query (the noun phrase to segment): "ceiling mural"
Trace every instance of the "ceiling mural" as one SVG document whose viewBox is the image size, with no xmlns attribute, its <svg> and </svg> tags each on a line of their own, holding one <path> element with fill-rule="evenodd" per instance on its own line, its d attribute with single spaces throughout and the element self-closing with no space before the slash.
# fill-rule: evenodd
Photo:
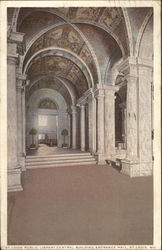
<svg viewBox="0 0 162 250">
<path fill-rule="evenodd" d="M 65 58 L 57 56 L 48 56 L 37 59 L 32 65 L 31 65 L 28 71 L 28 78 L 33 81 L 34 80 L 38 79 L 38 77 L 51 74 L 54 76 L 58 76 L 63 77 L 67 79 L 74 84 L 75 87 L 79 96 L 81 96 L 88 88 L 87 80 L 86 79 L 84 75 L 77 65 L 73 64 L 71 61 Z M 51 82 L 51 84 L 53 84 L 53 80 L 49 80 L 49 86 Z"/>
<path fill-rule="evenodd" d="M 99 23 L 105 26 L 110 28 L 110 27 L 114 26 L 113 25 L 117 20 L 118 19 L 122 16 L 121 15 L 118 9 L 119 8 L 105 8 L 105 9 L 102 15 L 99 20 Z"/>
<path fill-rule="evenodd" d="M 104 82 L 104 80 L 105 72 L 107 68 L 107 64 L 110 59 L 113 55 L 116 50 L 119 54 L 121 58 L 122 55 L 120 49 L 117 43 L 113 37 L 109 35 L 106 31 L 102 30 L 98 27 L 94 27 L 93 25 L 90 25 L 82 23 L 83 24 L 77 24 L 77 26 L 84 34 L 88 40 L 92 45 L 96 53 L 96 55 L 100 69 L 101 75 L 101 81 Z M 94 68 L 94 64 L 92 67 L 89 62 L 88 66 L 94 69 L 90 71 L 93 72 L 93 76 L 95 76 Z M 94 38 L 95 36 L 95 40 Z"/>
<path fill-rule="evenodd" d="M 25 33 L 27 48 L 29 48 L 23 59 L 23 70 L 27 63 L 34 54 L 46 48 L 55 47 L 60 48 L 59 53 L 62 53 L 62 57 L 53 55 L 47 56 L 37 55 L 41 57 L 33 59 L 28 68 L 27 75 L 28 79 L 32 82 L 42 76 L 48 76 L 52 75 L 56 77 L 58 76 L 63 79 L 67 79 L 71 85 L 75 87 L 78 99 L 88 88 L 88 84 L 86 78 L 89 80 L 90 76 L 84 75 L 82 69 L 88 68 L 95 84 L 99 83 L 98 71 L 101 75 L 100 79 L 103 84 L 104 82 L 106 72 L 110 72 L 113 67 L 122 57 L 126 57 L 130 55 L 129 43 L 126 25 L 126 21 L 122 9 L 114 7 L 110 8 L 100 7 L 96 8 L 92 7 L 71 7 L 67 8 L 20 8 L 20 10 L 17 22 L 17 32 Z M 133 44 L 135 45 L 139 30 L 150 8 L 127 8 L 128 16 L 132 31 Z M 70 102 L 67 89 L 58 81 L 48 77 L 48 80 L 38 82 L 32 86 L 28 93 L 43 87 L 55 88 L 62 93 L 62 95 L 66 96 L 66 100 Z M 8 11 L 8 22 L 10 26 L 14 8 L 10 8 Z M 66 58 L 64 53 L 60 51 L 66 50 L 70 59 Z M 31 45 L 29 49 L 30 41 L 34 41 Z M 75 62 L 80 62 L 78 67 Z M 75 57 L 71 56 L 72 52 Z M 70 60 L 71 58 L 75 63 Z M 40 37 L 40 32 L 42 32 Z"/>
<path fill-rule="evenodd" d="M 57 91 L 63 96 L 66 101 L 67 105 L 69 104 L 70 106 L 71 102 L 71 97 L 67 89 L 64 85 L 64 84 L 57 80 L 52 77 L 48 77 L 37 81 L 30 89 L 27 94 L 29 95 L 27 96 L 30 96 L 36 91 L 43 88 L 48 88 L 53 89 Z"/>
<path fill-rule="evenodd" d="M 34 34 L 35 36 L 35 32 L 42 29 L 57 23 L 63 20 L 59 18 L 59 17 L 51 13 L 43 11 L 35 11 L 35 8 L 21 8 L 20 15 L 18 21 L 18 26 L 17 28 L 19 32 L 22 32 L 26 34 L 26 38 L 28 42 Z M 30 14 L 31 10 L 33 12 Z M 22 18 L 22 22 L 21 20 Z"/>
<path fill-rule="evenodd" d="M 88 65 L 89 62 L 93 61 L 93 59 L 90 51 L 80 36 L 73 28 L 68 25 L 63 25 L 63 26 L 53 29 L 46 33 L 36 40 L 36 42 L 32 45 L 27 54 L 24 61 L 24 65 L 25 65 L 32 55 L 40 50 L 47 48 L 52 46 L 61 48 L 66 49 L 75 53 L 76 54 Z M 97 81 L 96 77 L 93 79 Z M 97 75 L 96 72 L 95 75 Z M 94 65 L 95 67 L 95 62 Z"/>
<path fill-rule="evenodd" d="M 28 77 L 29 79 L 33 79 L 40 75 L 53 73 L 56 74 L 61 72 L 62 73 L 65 75 L 69 72 L 73 65 L 73 63 L 67 59 L 62 57 L 56 56 L 48 56 L 37 59 L 30 67 L 28 73 Z"/>
</svg>

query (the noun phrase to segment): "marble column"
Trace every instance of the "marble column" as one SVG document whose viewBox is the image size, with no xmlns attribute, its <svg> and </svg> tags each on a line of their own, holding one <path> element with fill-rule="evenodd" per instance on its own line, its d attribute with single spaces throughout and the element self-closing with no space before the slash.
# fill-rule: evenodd
<svg viewBox="0 0 162 250">
<path fill-rule="evenodd" d="M 77 145 L 76 144 L 77 128 L 77 108 L 74 106 L 71 107 L 72 111 L 72 149 L 76 149 Z"/>
<path fill-rule="evenodd" d="M 152 151 L 153 153 L 152 146 L 152 113 L 151 115 L 152 109 L 152 95 L 151 91 L 152 77 L 152 63 L 148 61 L 138 61 L 138 67 L 139 91 L 138 89 L 139 95 L 138 101 L 139 119 L 138 130 L 139 136 L 138 134 L 139 141 L 138 145 L 139 145 L 138 152 L 140 163 L 140 176 L 148 175 L 152 175 Z"/>
<path fill-rule="evenodd" d="M 98 164 L 105 164 L 104 151 L 104 90 L 102 89 L 98 89 L 96 94 L 95 92 L 95 94 L 97 101 L 97 152 Z"/>
<path fill-rule="evenodd" d="M 126 128 L 127 124 L 126 122 L 126 118 L 127 112 L 125 107 L 123 110 L 123 133 L 124 145 L 124 149 L 126 149 L 126 136 L 127 126 Z"/>
<path fill-rule="evenodd" d="M 112 159 L 114 155 L 115 151 L 115 91 L 119 90 L 117 86 L 106 86 L 105 93 L 105 154 L 107 158 L 108 159 Z"/>
<path fill-rule="evenodd" d="M 81 146 L 81 151 L 85 151 L 85 105 L 81 105 L 80 108 L 80 131 L 81 133 L 80 132 Z"/>
<path fill-rule="evenodd" d="M 96 152 L 96 128 L 97 130 L 96 125 L 96 97 L 95 99 L 94 95 L 92 95 L 92 153 L 95 154 Z"/>
<path fill-rule="evenodd" d="M 17 113 L 16 92 L 16 65 L 17 63 L 16 46 L 11 45 L 10 49 L 8 49 L 7 66 L 7 154 L 8 174 L 8 191 L 17 191 L 22 190 L 21 179 L 21 168 L 18 163 L 17 154 Z M 13 50 L 11 57 L 9 54 L 11 48 L 15 49 L 15 56 L 13 56 Z M 7 45 L 10 46 L 10 44 Z"/>
<path fill-rule="evenodd" d="M 121 71 L 123 70 L 124 75 L 127 82 L 127 89 L 126 108 L 127 106 L 126 119 L 127 128 L 126 135 L 126 146 L 127 144 L 126 153 L 126 158 L 122 160 L 122 168 L 121 172 L 132 177 L 136 176 L 140 176 L 140 167 L 139 163 L 138 146 L 138 83 L 137 66 L 136 59 L 134 58 L 129 58 L 122 62 Z"/>
<path fill-rule="evenodd" d="M 91 153 L 92 151 L 93 135 L 93 127 L 92 116 L 93 112 L 92 107 L 93 109 L 92 102 L 92 98 L 91 94 L 88 98 L 88 128 L 89 140 L 89 144 L 88 148 Z"/>
<path fill-rule="evenodd" d="M 22 137 L 23 151 L 23 155 L 25 158 L 26 154 L 26 115 L 25 100 L 25 88 L 24 86 L 22 93 L 22 132 L 23 136 Z"/>
<path fill-rule="evenodd" d="M 21 75 L 21 76 L 19 75 L 17 79 L 17 87 L 16 85 L 17 92 L 16 90 L 17 96 L 17 129 L 18 127 L 17 134 L 17 145 L 18 161 L 20 166 L 22 170 L 26 170 L 25 167 L 25 163 L 24 146 L 24 142 L 25 138 L 24 137 L 24 119 L 25 115 L 24 110 L 24 98 L 23 100 L 24 94 L 24 87 L 26 76 L 25 77 Z"/>
<path fill-rule="evenodd" d="M 70 127 L 71 121 L 70 123 L 71 116 L 69 112 L 67 114 L 68 128 L 68 147 L 70 147 L 71 143 L 71 133 L 70 135 L 71 132 Z"/>
</svg>

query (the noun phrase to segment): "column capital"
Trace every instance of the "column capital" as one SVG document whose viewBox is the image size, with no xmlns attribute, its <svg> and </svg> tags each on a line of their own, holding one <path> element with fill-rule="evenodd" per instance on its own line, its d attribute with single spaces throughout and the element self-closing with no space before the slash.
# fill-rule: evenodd
<svg viewBox="0 0 162 250">
<path fill-rule="evenodd" d="M 94 97 L 98 99 L 100 98 L 104 98 L 104 90 L 103 85 L 101 85 L 97 84 L 94 89 Z"/>
<path fill-rule="evenodd" d="M 119 91 L 119 89 L 120 87 L 116 85 L 104 85 L 105 95 L 112 95 L 113 94 L 114 96 L 115 92 Z"/>
<path fill-rule="evenodd" d="M 25 33 L 17 32 L 8 32 L 8 42 L 13 44 L 13 43 L 15 44 L 17 49 L 18 49 L 18 53 L 22 55 L 26 49 L 25 42 L 25 38 L 24 40 L 25 36 Z"/>
<path fill-rule="evenodd" d="M 18 80 L 25 81 L 26 81 L 27 77 L 27 75 L 25 74 L 17 74 L 16 76 Z"/>
<path fill-rule="evenodd" d="M 137 77 L 137 58 L 133 57 L 128 57 L 120 63 L 117 67 L 117 68 L 119 72 L 119 73 L 123 73 L 125 77 L 128 75 L 133 77 Z"/>
<path fill-rule="evenodd" d="M 8 57 L 7 55 L 7 64 L 12 65 L 16 65 L 18 61 L 18 58 L 17 57 L 13 55 L 9 55 Z"/>
<path fill-rule="evenodd" d="M 85 104 L 82 104 L 79 106 L 81 110 L 85 110 Z"/>
<path fill-rule="evenodd" d="M 16 84 L 16 89 L 19 90 L 23 90 L 24 89 L 24 85 L 22 81 L 17 81 Z"/>
<path fill-rule="evenodd" d="M 17 81 L 16 82 L 16 88 L 20 90 L 20 89 L 23 90 L 24 90 L 25 86 L 25 82 L 27 77 L 27 75 L 25 75 L 17 74 L 16 77 Z"/>
<path fill-rule="evenodd" d="M 72 105 L 71 108 L 73 114 L 76 113 L 77 113 L 77 107 Z"/>
</svg>

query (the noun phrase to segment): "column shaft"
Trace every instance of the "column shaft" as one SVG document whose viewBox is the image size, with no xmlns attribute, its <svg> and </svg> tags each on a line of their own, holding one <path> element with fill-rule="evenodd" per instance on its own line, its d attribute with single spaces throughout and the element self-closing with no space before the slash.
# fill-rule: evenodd
<svg viewBox="0 0 162 250">
<path fill-rule="evenodd" d="M 97 147 L 98 163 L 100 164 L 104 163 L 104 90 L 100 90 L 97 96 Z"/>
<path fill-rule="evenodd" d="M 25 164 L 24 160 L 23 151 L 23 125 L 22 108 L 22 84 L 21 80 L 18 80 L 17 87 L 17 149 L 18 159 L 19 167 L 20 165 L 21 169 L 23 169 Z"/>
<path fill-rule="evenodd" d="M 88 99 L 88 127 L 89 141 L 89 147 L 88 147 L 90 152 L 92 152 L 93 135 L 93 130 L 92 115 L 93 113 L 92 106 L 93 108 L 92 103 L 92 99 L 91 95 Z"/>
<path fill-rule="evenodd" d="M 7 161 L 8 167 L 8 191 L 17 191 L 22 190 L 21 181 L 21 170 L 18 164 L 17 153 L 17 113 L 16 92 L 16 59 L 13 57 L 8 57 L 7 74 L 7 126 L 7 157 L 8 163 Z"/>
<path fill-rule="evenodd" d="M 96 153 L 96 128 L 97 130 L 96 125 L 96 99 L 93 95 L 92 100 L 92 153 Z"/>
<path fill-rule="evenodd" d="M 105 152 L 107 157 L 111 159 L 115 151 L 115 95 L 114 97 L 115 91 L 110 89 L 111 90 L 106 90 L 105 95 Z"/>
<path fill-rule="evenodd" d="M 77 128 L 77 116 L 76 118 L 77 114 L 77 111 L 75 106 L 72 106 L 72 148 L 75 149 L 76 149 L 76 142 L 77 130 L 76 126 Z"/>
<path fill-rule="evenodd" d="M 23 145 L 23 155 L 26 156 L 26 138 L 25 140 L 26 134 L 26 116 L 25 101 L 25 90 L 23 90 L 22 93 L 22 115 L 23 123 L 22 121 L 23 125 L 22 127 L 23 133 L 22 131 L 23 136 L 22 139 L 23 143 L 22 141 Z"/>
<path fill-rule="evenodd" d="M 137 77 L 133 76 L 130 75 L 127 79 L 128 79 L 127 90 L 127 159 L 128 159 L 132 160 L 137 159 L 137 118 Z"/>
<path fill-rule="evenodd" d="M 83 105 L 81 105 L 80 118 L 80 132 L 81 132 L 80 136 L 81 140 L 81 151 L 85 151 L 85 106 Z"/>
<path fill-rule="evenodd" d="M 8 61 L 7 81 L 7 90 L 8 88 L 7 95 L 7 102 L 8 100 L 7 107 L 7 127 L 8 147 L 8 168 L 17 168 L 17 115 L 16 96 L 16 59 L 12 58 L 9 58 Z"/>
</svg>

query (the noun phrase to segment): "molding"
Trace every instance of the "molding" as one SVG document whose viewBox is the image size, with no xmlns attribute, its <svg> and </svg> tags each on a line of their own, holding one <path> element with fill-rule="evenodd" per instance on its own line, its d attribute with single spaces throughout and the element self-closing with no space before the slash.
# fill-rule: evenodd
<svg viewBox="0 0 162 250">
<path fill-rule="evenodd" d="M 10 55 L 8 56 L 7 57 L 7 64 L 12 65 L 16 65 L 18 61 L 18 55 Z"/>
<path fill-rule="evenodd" d="M 123 13 L 124 18 L 127 32 L 129 41 L 129 43 L 130 54 L 132 57 L 133 53 L 133 44 L 132 31 L 130 23 L 129 14 L 128 16 L 127 8 L 121 8 Z"/>
<path fill-rule="evenodd" d="M 140 48 L 141 41 L 144 33 L 144 31 L 148 23 L 150 18 L 152 15 L 153 14 L 152 9 L 147 13 L 147 16 L 146 14 L 145 18 L 142 24 L 138 33 L 136 44 L 135 49 L 135 56 L 138 57 Z"/>
<path fill-rule="evenodd" d="M 153 60 L 149 60 L 145 58 L 141 58 L 139 57 L 138 56 L 137 61 L 138 66 L 142 67 L 151 68 L 152 70 L 153 66 Z"/>
<path fill-rule="evenodd" d="M 112 92 L 114 93 L 118 91 L 120 88 L 119 86 L 115 85 L 103 85 L 104 91 L 105 89 L 105 94 L 108 94 Z"/>
<path fill-rule="evenodd" d="M 24 40 L 25 33 L 17 32 L 11 32 L 9 36 L 9 41 L 15 42 L 18 43 L 22 43 Z"/>
</svg>

